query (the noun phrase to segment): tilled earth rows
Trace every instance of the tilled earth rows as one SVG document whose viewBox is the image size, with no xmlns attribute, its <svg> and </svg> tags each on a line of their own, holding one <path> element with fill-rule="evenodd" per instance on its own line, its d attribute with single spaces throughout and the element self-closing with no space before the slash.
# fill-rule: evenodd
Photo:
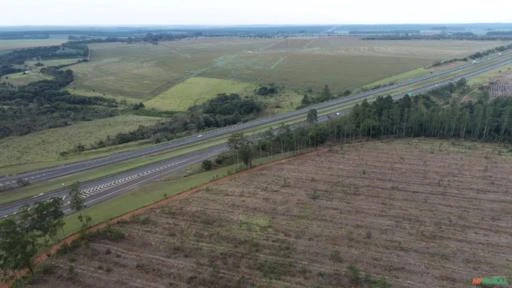
<svg viewBox="0 0 512 288">
<path fill-rule="evenodd" d="M 512 158 L 509 151 L 499 146 L 435 140 L 401 140 L 347 145 L 307 155 L 254 172 L 242 174 L 220 184 L 209 186 L 199 193 L 116 226 L 128 236 L 120 242 L 99 240 L 70 254 L 56 258 L 49 263 L 51 271 L 35 280 L 35 287 L 352 287 L 348 265 L 353 265 L 377 278 L 383 276 L 394 287 L 468 287 L 473 276 L 512 275 Z"/>
</svg>

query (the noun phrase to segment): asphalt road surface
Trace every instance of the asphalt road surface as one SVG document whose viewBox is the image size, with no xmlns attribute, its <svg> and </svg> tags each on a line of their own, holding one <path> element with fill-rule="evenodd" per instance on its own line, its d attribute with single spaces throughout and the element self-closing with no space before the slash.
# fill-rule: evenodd
<svg viewBox="0 0 512 288">
<path fill-rule="evenodd" d="M 182 138 L 168 142 L 132 151 L 116 153 L 104 157 L 88 160 L 81 161 L 69 164 L 23 173 L 17 175 L 11 176 L 4 175 L 0 177 L 0 188 L 13 188 L 17 186 L 17 180 L 22 179 L 34 183 L 45 181 L 99 167 L 114 164 L 144 156 L 166 151 L 170 151 L 193 144 L 204 142 L 220 136 L 231 134 L 260 126 L 279 122 L 302 115 L 305 116 L 310 109 L 323 109 L 345 104 L 358 100 L 382 94 L 392 90 L 409 86 L 414 84 L 419 85 L 424 82 L 431 82 L 437 79 L 446 83 L 454 81 L 460 78 L 468 78 L 475 74 L 480 74 L 507 64 L 511 61 L 510 54 L 506 54 L 500 55 L 496 54 L 483 60 L 476 64 L 470 63 L 441 72 L 428 75 L 416 78 L 393 85 L 326 102 L 306 107 L 306 108 L 288 113 L 227 127 L 212 130 L 199 134 Z M 433 89 L 438 85 L 426 84 L 426 86 L 414 91 L 424 91 Z M 465 71 L 469 71 L 459 76 L 446 78 L 451 74 Z"/>
<path fill-rule="evenodd" d="M 173 175 L 182 171 L 191 165 L 199 163 L 229 150 L 227 143 L 223 143 L 203 150 L 190 152 L 190 153 L 165 160 L 142 167 L 99 179 L 81 183 L 80 192 L 85 200 L 85 204 L 89 207 L 96 204 L 113 198 L 121 194 L 134 190 L 144 184 Z M 5 204 L 0 204 L 0 218 L 13 215 L 23 207 L 32 205 L 38 202 L 46 201 L 56 197 L 62 198 L 65 202 L 65 212 L 70 212 L 69 207 L 69 186 L 61 189 Z M 324 122 L 345 115 L 347 111 L 342 111 L 327 115 L 319 116 L 318 122 Z M 292 129 L 306 124 L 303 122 L 291 126 Z M 255 134 L 250 140 L 257 140 L 260 136 Z"/>
<path fill-rule="evenodd" d="M 113 175 L 83 183 L 81 187 L 81 192 L 85 199 L 86 204 L 89 206 L 111 199 L 121 194 L 134 190 L 144 184 L 162 178 L 167 177 L 193 164 L 199 163 L 203 161 L 228 150 L 227 144 L 223 143 L 203 150 L 193 151 L 184 155 L 179 156 Z M 69 213 L 68 202 L 69 188 L 65 188 L 51 192 L 9 203 L 0 205 L 0 217 L 4 217 L 15 214 L 21 207 L 50 199 L 54 197 L 60 197 L 64 199 L 66 204 L 65 210 Z M 510 63 L 512 63 L 511 58 L 506 61 L 492 64 L 477 70 L 461 74 L 456 77 L 428 84 L 408 92 L 417 94 L 425 92 L 462 78 L 470 78 Z M 348 111 L 345 109 L 330 114 L 319 117 L 320 122 L 327 121 L 330 119 L 343 116 Z M 322 103 L 313 107 L 308 107 L 305 111 L 314 108 L 318 109 L 335 106 L 332 102 L 339 103 L 338 101 L 331 101 L 326 103 Z M 351 101 L 375 95 L 375 90 L 370 92 L 358 94 L 351 97 Z M 392 95 L 396 99 L 403 97 L 405 94 Z M 197 139 L 197 135 L 186 139 Z M 184 142 L 176 141 L 179 143 L 186 143 L 182 140 Z M 346 98 L 336 100 L 345 100 Z M 237 126 L 242 126 L 248 123 Z M 87 161 L 81 164 L 86 164 Z M 262 123 L 259 121 L 254 122 Z"/>
</svg>

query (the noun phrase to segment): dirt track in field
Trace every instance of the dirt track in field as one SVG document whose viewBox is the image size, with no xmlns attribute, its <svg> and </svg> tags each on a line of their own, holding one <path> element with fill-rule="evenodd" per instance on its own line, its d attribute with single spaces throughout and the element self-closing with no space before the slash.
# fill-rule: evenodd
<svg viewBox="0 0 512 288">
<path fill-rule="evenodd" d="M 354 144 L 322 151 L 286 161 L 210 185 L 196 193 L 115 226 L 128 236 L 120 242 L 97 240 L 74 252 L 49 261 L 46 275 L 36 278 L 34 287 L 351 287 L 347 267 L 352 264 L 375 277 L 382 276 L 395 287 L 468 287 L 473 276 L 512 275 L 512 156 L 508 148 L 492 145 L 421 139 Z"/>
</svg>

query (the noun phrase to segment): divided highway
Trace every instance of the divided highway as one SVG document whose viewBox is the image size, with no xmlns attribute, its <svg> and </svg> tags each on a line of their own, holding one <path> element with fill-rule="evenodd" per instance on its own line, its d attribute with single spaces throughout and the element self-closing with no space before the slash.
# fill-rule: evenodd
<svg viewBox="0 0 512 288">
<path fill-rule="evenodd" d="M 131 170 L 114 175 L 82 183 L 80 188 L 80 192 L 84 199 L 87 207 L 94 205 L 135 189 L 142 185 L 174 174 L 181 171 L 191 165 L 199 163 L 229 150 L 227 143 L 223 143 L 201 150 L 195 151 L 170 159 L 164 160 Z M 0 218 L 6 217 L 16 214 L 22 207 L 32 205 L 38 202 L 46 201 L 56 197 L 62 198 L 65 202 L 64 209 L 66 213 L 70 212 L 68 195 L 70 191 L 69 186 L 61 189 L 5 204 L 0 204 Z M 325 115 L 319 116 L 318 121 L 324 122 L 334 118 L 343 116 L 345 112 L 340 112 L 330 116 Z M 298 126 L 303 125 L 303 123 L 299 123 L 292 126 L 292 128 Z M 254 135 L 251 139 L 256 140 L 259 135 Z"/>
<path fill-rule="evenodd" d="M 341 116 L 350 109 L 346 107 L 336 107 L 342 105 L 346 105 L 354 102 L 413 85 L 407 92 L 396 92 L 393 96 L 396 100 L 408 93 L 422 93 L 462 78 L 471 78 L 491 70 L 497 69 L 503 65 L 512 64 L 512 58 L 508 55 L 503 57 L 492 57 L 482 64 L 477 66 L 469 64 L 448 71 L 414 79 L 403 83 L 370 91 L 352 96 L 322 103 L 289 113 L 221 129 L 213 130 L 199 137 L 197 135 L 135 151 L 115 154 L 107 157 L 86 161 L 24 174 L 24 177 L 33 177 L 42 181 L 81 171 L 163 151 L 174 149 L 199 142 L 208 141 L 220 136 L 273 123 L 277 124 L 282 121 L 297 119 L 305 121 L 305 115 L 310 109 L 315 108 L 319 110 L 328 110 L 332 114 L 321 113 L 319 121 L 326 121 L 333 117 Z M 186 167 L 217 155 L 228 150 L 227 144 L 223 143 L 201 150 L 197 150 L 185 154 L 120 173 L 84 183 L 81 188 L 81 192 L 85 199 L 88 207 L 117 196 L 126 192 L 131 191 L 144 184 L 180 171 Z M 65 188 L 10 203 L 0 205 L 0 218 L 15 214 L 22 206 L 29 205 L 55 197 L 61 197 L 67 202 L 68 189 Z M 0 181 L 12 181 L 13 177 L 3 177 Z M 442 75 L 451 75 L 444 78 Z"/>
<path fill-rule="evenodd" d="M 228 150 L 227 144 L 222 144 L 203 150 L 194 152 L 163 161 L 108 177 L 83 183 L 80 188 L 81 194 L 85 200 L 85 204 L 89 207 L 100 202 L 105 201 L 127 191 L 131 191 L 141 185 L 172 174 L 176 172 L 180 171 L 189 166 L 203 161 Z M 34 197 L 0 205 L 0 218 L 16 214 L 19 209 L 25 206 L 48 200 L 55 197 L 61 197 L 65 202 L 65 211 L 69 213 L 69 202 L 68 195 L 70 191 L 68 187 L 51 192 L 39 195 Z"/>
<path fill-rule="evenodd" d="M 209 131 L 199 135 L 195 135 L 182 138 L 168 142 L 132 151 L 116 153 L 104 157 L 72 163 L 60 166 L 23 173 L 12 176 L 0 176 L 0 188 L 11 187 L 17 187 L 17 179 L 23 179 L 32 183 L 47 181 L 56 178 L 100 167 L 117 163 L 153 154 L 170 151 L 193 144 L 204 143 L 211 141 L 215 138 L 256 128 L 265 125 L 274 124 L 299 118 L 307 114 L 310 109 L 315 109 L 320 110 L 348 104 L 358 100 L 388 93 L 398 89 L 415 86 L 426 83 L 422 89 L 429 90 L 436 87 L 430 82 L 441 81 L 449 82 L 464 77 L 468 78 L 475 73 L 479 74 L 499 67 L 506 64 L 510 63 L 511 55 L 507 53 L 502 55 L 497 54 L 480 61 L 479 63 L 470 63 L 444 71 L 416 78 L 392 85 L 346 97 L 310 106 L 303 109 L 262 119 L 255 120 L 245 123 Z"/>
</svg>

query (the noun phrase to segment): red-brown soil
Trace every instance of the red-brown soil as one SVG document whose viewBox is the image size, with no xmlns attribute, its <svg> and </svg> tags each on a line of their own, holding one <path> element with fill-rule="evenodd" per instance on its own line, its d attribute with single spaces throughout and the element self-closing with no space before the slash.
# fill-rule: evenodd
<svg viewBox="0 0 512 288">
<path fill-rule="evenodd" d="M 51 259 L 45 265 L 44 273 L 34 279 L 33 287 L 331 287 L 353 287 L 347 267 L 352 264 L 375 277 L 383 276 L 394 287 L 469 287 L 474 276 L 512 275 L 512 154 L 510 149 L 496 145 L 421 139 L 365 143 L 347 145 L 317 152 L 232 177 L 227 181 L 220 181 L 134 218 L 114 225 L 127 235 L 122 241 L 95 240 L 71 253 Z"/>
</svg>

